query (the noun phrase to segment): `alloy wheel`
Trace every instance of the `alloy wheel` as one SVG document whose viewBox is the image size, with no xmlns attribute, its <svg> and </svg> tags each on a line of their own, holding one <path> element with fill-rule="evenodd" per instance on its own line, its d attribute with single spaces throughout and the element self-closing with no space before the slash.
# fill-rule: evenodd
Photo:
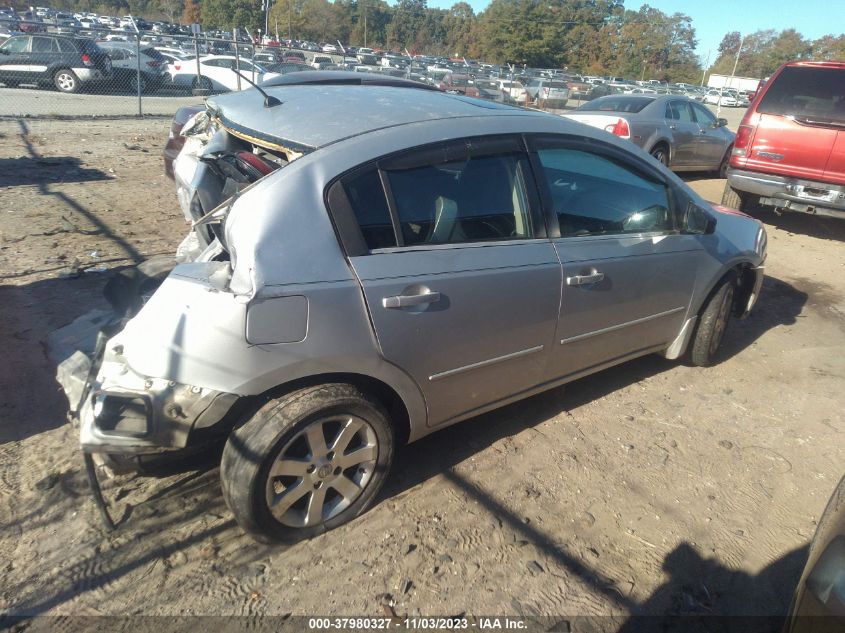
<svg viewBox="0 0 845 633">
<path fill-rule="evenodd" d="M 364 420 L 356 416 L 340 415 L 314 420 L 285 444 L 271 464 L 267 475 L 266 498 L 268 509 L 277 521 L 290 527 L 312 527 L 331 519 L 355 502 L 372 479 L 379 451 L 377 436 L 373 428 Z"/>
</svg>

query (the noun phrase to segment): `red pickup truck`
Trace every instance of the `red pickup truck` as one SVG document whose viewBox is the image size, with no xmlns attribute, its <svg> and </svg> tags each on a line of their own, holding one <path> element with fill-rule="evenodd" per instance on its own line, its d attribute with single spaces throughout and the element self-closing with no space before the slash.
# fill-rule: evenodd
<svg viewBox="0 0 845 633">
<path fill-rule="evenodd" d="M 780 211 L 794 211 L 845 219 L 845 62 L 790 62 L 782 66 L 756 94 L 738 128 L 728 170 L 722 204 L 742 210 L 754 203 Z"/>
</svg>

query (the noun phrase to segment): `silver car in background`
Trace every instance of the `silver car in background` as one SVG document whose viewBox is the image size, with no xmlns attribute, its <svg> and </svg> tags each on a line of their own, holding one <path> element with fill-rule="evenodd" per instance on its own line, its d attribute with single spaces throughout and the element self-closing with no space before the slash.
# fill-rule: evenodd
<svg viewBox="0 0 845 633">
<path fill-rule="evenodd" d="M 581 106 L 575 111 L 564 116 L 609 132 L 621 138 L 628 139 L 674 171 L 701 171 L 710 170 L 718 172 L 720 177 L 725 177 L 735 134 L 726 128 L 727 120 L 717 117 L 705 106 L 683 95 L 612 95 L 596 99 Z"/>
<path fill-rule="evenodd" d="M 747 315 L 760 292 L 767 239 L 761 223 L 736 211 L 709 205 L 673 174 L 630 143 L 558 116 L 430 90 L 418 84 L 354 85 L 356 73 L 336 73 L 322 84 L 272 86 L 214 97 L 182 130 L 188 139 L 174 166 L 184 212 L 194 220 L 196 249 L 185 248 L 180 265 L 158 279 L 138 273 L 122 294 L 111 290 L 116 316 L 102 329 L 97 349 L 89 355 L 78 352 L 58 370 L 79 427 L 82 449 L 114 464 L 168 452 L 176 457 L 212 438 L 226 440 L 220 474 L 225 498 L 241 527 L 260 540 L 288 541 L 316 535 L 365 512 L 389 474 L 398 447 L 459 421 L 652 352 L 706 366 L 715 362 L 731 316 Z"/>
</svg>

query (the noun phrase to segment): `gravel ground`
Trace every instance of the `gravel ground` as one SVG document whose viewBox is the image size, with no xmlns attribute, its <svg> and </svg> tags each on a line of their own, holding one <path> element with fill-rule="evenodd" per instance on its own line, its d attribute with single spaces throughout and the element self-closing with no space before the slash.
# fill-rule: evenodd
<svg viewBox="0 0 845 633">
<path fill-rule="evenodd" d="M 285 548 L 256 545 L 240 532 L 223 503 L 214 465 L 159 478 L 119 477 L 105 492 L 125 521 L 115 533 L 103 532 L 88 494 L 75 436 L 64 420 L 64 402 L 43 348 L 48 333 L 104 302 L 99 294 L 109 271 L 157 253 L 171 253 L 186 231 L 160 160 L 167 119 L 77 122 L 0 121 L 0 350 L 0 605 L 0 614 L 276 614 L 472 614 L 550 615 L 558 619 L 584 615 L 608 616 L 605 629 L 628 629 L 624 619 L 631 614 L 682 615 L 742 614 L 779 616 L 785 612 L 819 514 L 842 473 L 845 454 L 842 386 L 845 375 L 845 224 L 823 218 L 762 216 L 769 232 L 768 274 L 759 304 L 750 319 L 733 323 L 725 341 L 730 357 L 715 368 L 701 369 L 651 356 L 631 362 L 442 431 L 404 449 L 377 505 L 357 521 L 313 540 Z M 718 202 L 724 181 L 690 178 L 691 186 Z"/>
</svg>

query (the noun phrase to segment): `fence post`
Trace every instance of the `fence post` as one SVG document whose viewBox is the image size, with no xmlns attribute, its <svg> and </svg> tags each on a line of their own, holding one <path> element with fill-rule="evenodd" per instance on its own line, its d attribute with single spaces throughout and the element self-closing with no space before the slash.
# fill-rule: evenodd
<svg viewBox="0 0 845 633">
<path fill-rule="evenodd" d="M 140 117 L 143 115 L 142 110 L 141 81 L 141 71 L 140 48 L 140 31 L 133 16 L 130 15 L 135 32 L 136 38 L 136 61 L 137 65 L 136 72 L 136 86 L 138 105 L 138 116 Z"/>
<path fill-rule="evenodd" d="M 234 41 L 235 49 L 235 69 L 237 77 L 237 86 L 239 92 L 242 88 L 241 84 L 240 63 L 239 46 L 238 41 L 239 27 L 233 27 L 232 33 Z"/>
</svg>

